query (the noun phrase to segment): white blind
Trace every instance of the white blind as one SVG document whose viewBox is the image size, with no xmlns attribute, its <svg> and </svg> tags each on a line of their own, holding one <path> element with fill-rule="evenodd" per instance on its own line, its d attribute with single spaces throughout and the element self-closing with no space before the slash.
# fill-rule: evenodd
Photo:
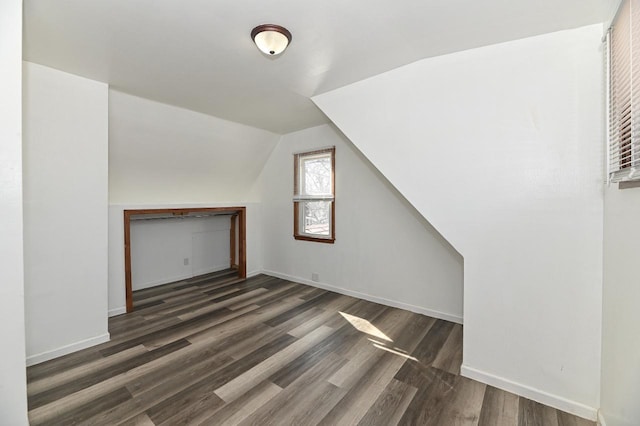
<svg viewBox="0 0 640 426">
<path fill-rule="evenodd" d="M 609 117 L 609 178 L 611 182 L 616 182 L 640 179 L 640 0 L 623 0 L 609 33 Z"/>
</svg>

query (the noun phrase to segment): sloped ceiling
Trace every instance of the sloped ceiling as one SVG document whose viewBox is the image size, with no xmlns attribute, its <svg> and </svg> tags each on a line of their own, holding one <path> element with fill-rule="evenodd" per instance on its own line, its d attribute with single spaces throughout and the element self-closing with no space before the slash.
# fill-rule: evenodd
<svg viewBox="0 0 640 426">
<path fill-rule="evenodd" d="M 394 0 L 326 0 L 319 2 L 292 0 L 251 1 L 213 0 L 24 0 L 24 59 L 107 83 L 117 90 L 279 133 L 286 133 L 326 122 L 328 118 L 310 101 L 310 97 L 424 58 L 495 43 L 604 21 L 611 12 L 614 0 Z M 252 28 L 260 23 L 276 23 L 287 27 L 293 34 L 292 44 L 282 56 L 274 59 L 263 56 L 254 46 L 249 35 Z"/>
</svg>

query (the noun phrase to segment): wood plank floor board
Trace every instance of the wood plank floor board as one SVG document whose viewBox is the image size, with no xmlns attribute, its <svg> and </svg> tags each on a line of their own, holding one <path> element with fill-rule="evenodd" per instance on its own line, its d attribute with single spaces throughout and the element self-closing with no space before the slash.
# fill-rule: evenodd
<svg viewBox="0 0 640 426">
<path fill-rule="evenodd" d="M 264 344 L 284 335 L 274 329 L 263 324 L 255 324 L 254 326 L 241 329 L 236 333 L 231 334 L 223 338 L 208 345 L 209 346 L 221 349 L 226 354 L 236 361 L 251 355 L 255 351 L 260 349 Z"/>
<path fill-rule="evenodd" d="M 89 402 L 74 408 L 60 413 L 46 422 L 41 423 L 36 420 L 30 420 L 30 425 L 35 426 L 42 424 L 55 424 L 59 425 L 78 424 L 97 413 L 107 410 L 126 401 L 131 400 L 131 396 L 125 388 L 118 388 L 110 393 L 100 396 Z"/>
<path fill-rule="evenodd" d="M 359 333 L 351 327 L 345 325 L 315 345 L 301 355 L 272 374 L 269 378 L 269 380 L 283 388 L 289 385 L 308 370 L 324 359 L 329 354 L 333 352 L 347 341 L 352 339 Z"/>
<path fill-rule="evenodd" d="M 147 321 L 144 317 L 140 316 L 128 316 L 124 314 L 114 317 L 109 320 L 109 326 L 108 326 L 110 333 L 119 334 L 125 331 L 137 328 L 145 324 Z M 123 320 L 116 321 L 121 318 Z"/>
<path fill-rule="evenodd" d="M 293 318 L 298 315 L 302 314 L 306 311 L 313 308 L 321 308 L 327 303 L 340 297 L 340 295 L 336 293 L 327 292 L 308 300 L 292 309 L 278 315 L 265 322 L 268 325 L 274 327 Z"/>
<path fill-rule="evenodd" d="M 157 424 L 164 422 L 178 413 L 193 405 L 206 400 L 215 407 L 222 407 L 225 402 L 215 394 L 216 384 L 208 380 L 199 380 L 196 384 L 192 385 L 168 398 L 161 401 L 152 407 L 145 411 L 151 420 Z"/>
<path fill-rule="evenodd" d="M 452 323 L 442 320 L 437 320 L 431 328 L 419 344 L 418 344 L 414 355 L 418 360 L 421 365 L 430 365 L 434 362 L 444 345 L 455 325 Z"/>
<path fill-rule="evenodd" d="M 141 344 L 182 331 L 188 330 L 195 326 L 202 324 L 206 324 L 213 319 L 214 321 L 220 317 L 225 317 L 233 312 L 225 308 L 220 308 L 189 320 L 183 321 L 177 323 L 149 333 L 124 341 L 120 343 L 101 350 L 101 354 L 105 357 Z"/>
<path fill-rule="evenodd" d="M 225 301 L 231 299 L 237 298 L 237 297 L 247 293 L 253 293 L 257 292 L 262 293 L 268 290 L 260 286 L 256 288 L 252 287 L 240 288 L 236 289 L 233 291 L 223 294 L 218 295 L 210 300 L 211 302 L 216 303 Z M 211 292 L 204 292 L 207 294 L 211 295 Z"/>
<path fill-rule="evenodd" d="M 157 300 L 151 300 L 143 302 L 140 302 L 136 304 L 136 308 L 141 311 L 152 307 L 165 304 L 165 301 L 160 299 L 155 299 Z"/>
<path fill-rule="evenodd" d="M 383 353 L 370 368 L 367 369 L 366 374 L 361 375 L 361 378 L 350 387 L 343 398 L 334 407 L 322 420 L 319 424 L 323 425 L 346 424 L 355 424 L 359 423 L 380 396 L 391 381 L 394 375 L 404 362 L 404 358 L 388 353 Z"/>
<path fill-rule="evenodd" d="M 591 426 L 593 423 L 589 421 L 575 416 L 565 412 L 557 411 L 558 426 Z"/>
<path fill-rule="evenodd" d="M 81 390 L 101 382 L 116 375 L 123 373 L 139 366 L 147 364 L 152 361 L 191 344 L 185 340 L 180 340 L 170 344 L 149 352 L 142 353 L 124 361 L 110 366 L 57 387 L 33 395 L 28 399 L 30 411 Z"/>
<path fill-rule="evenodd" d="M 197 322 L 185 327 L 174 328 L 171 332 L 160 334 L 156 334 L 143 342 L 144 346 L 150 349 L 157 348 L 182 338 L 187 339 L 192 335 L 201 331 L 207 330 L 250 312 L 259 308 L 257 305 L 248 305 L 243 308 L 235 311 L 224 308 L 216 311 L 220 314 L 207 317 L 204 321 Z"/>
<path fill-rule="evenodd" d="M 136 315 L 143 319 L 146 323 L 153 323 L 158 319 L 167 318 L 169 315 L 177 317 L 176 311 L 190 312 L 204 306 L 208 306 L 212 303 L 210 301 L 214 297 L 203 297 L 203 293 L 199 292 L 194 292 L 183 298 L 176 300 L 163 299 L 161 304 L 141 309 L 134 305 L 135 310 L 133 315 Z"/>
<path fill-rule="evenodd" d="M 28 395 L 33 396 L 37 394 L 72 381 L 81 379 L 90 374 L 100 371 L 105 368 L 121 363 L 135 356 L 149 352 L 144 346 L 139 345 L 106 358 L 102 357 L 88 363 L 64 370 L 56 374 L 37 380 L 31 381 L 28 388 Z"/>
<path fill-rule="evenodd" d="M 192 334 L 187 339 L 193 343 L 197 343 L 210 344 L 222 340 L 231 335 L 249 329 L 253 328 L 267 320 L 281 313 L 298 305 L 304 301 L 295 297 L 282 299 L 252 311 L 240 317 L 235 318 L 220 325 Z"/>
<path fill-rule="evenodd" d="M 398 424 L 403 425 L 427 425 L 439 418 L 444 409 L 447 402 L 448 396 L 453 390 L 457 376 L 451 374 L 438 369 L 430 368 L 426 374 L 421 375 L 420 381 L 414 381 L 411 385 L 417 388 L 417 391 Z"/>
<path fill-rule="evenodd" d="M 246 305 L 254 305 L 254 303 L 249 303 L 258 295 L 262 294 L 268 290 L 259 288 L 257 289 L 253 289 L 248 292 L 244 292 L 237 294 L 232 298 L 225 299 L 220 301 L 216 299 L 210 301 L 208 306 L 201 307 L 190 312 L 180 314 L 177 317 L 184 321 L 201 316 L 220 309 L 224 308 L 231 311 L 228 306 L 236 304 L 239 302 L 247 302 Z"/>
<path fill-rule="evenodd" d="M 267 291 L 263 294 L 257 297 L 253 297 L 247 300 L 241 300 L 234 303 L 228 305 L 228 308 L 232 310 L 236 310 L 245 306 L 248 304 L 254 304 L 260 306 L 270 301 L 275 300 L 279 297 L 285 294 L 291 295 L 294 292 L 302 293 L 305 289 L 298 286 L 292 283 L 280 286 L 276 289 L 270 291 L 261 287 L 262 288 Z"/>
<path fill-rule="evenodd" d="M 161 422 L 156 422 L 153 424 L 166 426 L 187 425 L 191 425 L 200 423 L 212 413 L 217 411 L 226 405 L 214 392 L 206 395 L 199 395 L 197 400 L 191 404 L 185 405 L 182 409 L 174 411 L 167 419 Z"/>
<path fill-rule="evenodd" d="M 234 387 L 240 377 L 246 374 L 253 369 L 269 358 L 294 344 L 297 340 L 291 336 L 283 335 L 255 350 L 241 359 L 235 360 L 231 363 L 218 371 L 215 376 L 211 381 L 216 387 L 216 389 L 223 387 L 231 392 L 235 391 Z M 228 396 L 223 390 L 223 396 Z M 254 382 L 259 382 L 262 380 L 254 380 Z M 220 392 L 216 393 L 220 396 Z M 230 401 L 222 397 L 228 402 Z"/>
<path fill-rule="evenodd" d="M 120 423 L 119 422 L 119 426 L 155 426 L 153 422 L 149 418 L 146 414 L 143 413 L 127 421 Z"/>
<path fill-rule="evenodd" d="M 28 368 L 29 420 L 33 425 L 237 425 L 392 425 L 593 426 L 594 423 L 460 376 L 463 326 L 261 274 L 241 281 L 236 270 L 227 270 L 134 292 L 134 312 L 108 321 L 112 341 Z"/>
<path fill-rule="evenodd" d="M 323 325 L 299 340 L 287 335 L 283 337 L 290 337 L 296 340 L 288 346 L 268 357 L 261 362 L 250 369 L 242 373 L 216 390 L 216 394 L 227 402 L 231 402 L 239 397 L 257 383 L 261 382 L 287 363 L 296 358 L 310 348 L 316 343 L 331 334 L 334 330 Z"/>
<path fill-rule="evenodd" d="M 324 307 L 323 311 L 321 314 L 310 319 L 297 326 L 289 331 L 290 334 L 296 337 L 300 337 L 321 325 L 326 325 L 334 328 L 338 328 L 345 323 L 340 314 L 341 310 L 346 310 L 356 304 L 359 300 L 354 298 L 344 296 L 335 300 L 335 301 Z"/>
<path fill-rule="evenodd" d="M 428 424 L 436 426 L 444 424 L 449 424 L 453 426 L 476 426 L 479 421 L 486 385 L 482 383 L 454 374 L 455 380 L 453 388 L 447 395 L 445 403 L 437 418 L 435 417 L 431 418 Z"/>
<path fill-rule="evenodd" d="M 77 352 L 32 366 L 27 369 L 27 380 L 30 382 L 38 380 L 57 374 L 61 371 L 67 370 L 82 365 L 101 360 L 104 358 L 96 347 Z"/>
<path fill-rule="evenodd" d="M 243 424 L 256 425 L 299 424 L 317 424 L 333 407 L 343 396 L 345 392 L 326 382 L 327 378 L 340 368 L 344 361 L 340 356 L 329 354 L 299 376 L 267 403 L 257 410 L 243 422 Z"/>
<path fill-rule="evenodd" d="M 280 387 L 267 380 L 255 386 L 241 397 L 217 410 L 212 414 L 208 415 L 203 418 L 199 417 L 191 422 L 192 424 L 213 425 L 237 425 L 250 416 L 258 409 L 266 404 L 282 391 Z"/>
<path fill-rule="evenodd" d="M 357 425 L 361 426 L 378 425 L 382 426 L 391 425 L 396 425 L 400 420 L 418 389 L 395 379 L 392 379 L 387 386 Z"/>
<path fill-rule="evenodd" d="M 462 362 L 462 326 L 459 324 L 455 324 L 446 340 L 437 355 L 432 364 L 435 367 L 453 374 L 460 374 L 460 366 Z"/>
<path fill-rule="evenodd" d="M 216 289 L 222 289 L 220 290 L 235 288 L 239 286 L 247 287 L 255 284 L 256 280 L 245 280 L 238 278 L 237 273 L 230 276 L 219 277 L 214 279 L 205 279 L 198 281 L 188 282 L 178 285 L 168 285 L 166 290 L 154 293 L 153 297 L 160 296 L 166 298 L 170 298 L 177 294 L 181 294 L 181 290 L 187 290 L 193 294 L 202 293 Z M 134 302 L 146 300 L 139 298 L 138 292 L 136 292 L 136 299 Z"/>
<path fill-rule="evenodd" d="M 183 287 L 189 286 L 198 285 L 204 282 L 218 281 L 222 281 L 226 279 L 230 279 L 237 278 L 238 275 L 237 270 L 232 269 L 228 269 L 217 273 L 215 272 L 210 274 L 198 276 L 195 280 L 193 279 L 189 279 L 183 284 L 178 284 L 173 287 L 176 289 L 180 289 Z"/>
<path fill-rule="evenodd" d="M 186 370 L 178 368 L 172 362 L 170 368 L 157 369 L 129 381 L 126 386 L 134 398 L 86 420 L 86 425 L 111 425 L 130 420 L 157 405 L 159 401 L 165 400 L 202 380 L 209 375 L 213 374 L 222 367 L 234 361 L 223 354 L 218 354 Z"/>
<path fill-rule="evenodd" d="M 112 347 L 128 340 L 148 334 L 155 331 L 161 330 L 164 328 L 182 322 L 178 317 L 169 316 L 153 321 L 145 321 L 145 323 L 141 325 L 118 333 L 110 329 L 111 339 L 110 341 L 100 345 L 98 350 L 102 353 L 104 349 Z"/>
<path fill-rule="evenodd" d="M 519 414 L 519 397 L 511 393 L 495 388 L 491 386 L 487 386 L 486 388 L 478 426 L 510 426 L 518 424 Z"/>
<path fill-rule="evenodd" d="M 185 298 L 179 298 L 182 296 L 190 296 L 194 294 L 200 292 L 190 287 L 188 288 L 184 288 L 180 290 L 172 290 L 170 294 L 161 294 L 151 297 L 149 297 L 141 301 L 134 300 L 134 306 L 140 315 L 147 308 L 154 306 L 160 303 L 165 303 L 165 300 L 170 300 L 176 298 L 176 300 L 185 300 Z"/>
<path fill-rule="evenodd" d="M 557 413 L 552 409 L 534 401 L 523 399 L 521 398 L 519 402 L 519 409 L 518 426 L 558 426 L 557 417 Z"/>
<path fill-rule="evenodd" d="M 305 300 L 304 297 L 308 291 L 308 289 L 298 284 L 291 286 L 285 286 L 289 289 L 283 292 L 281 291 L 284 286 L 280 286 L 270 289 L 269 295 L 261 296 L 260 298 L 256 298 L 255 303 L 256 304 L 262 307 L 266 307 L 275 303 L 277 303 L 281 300 L 286 299 L 291 297 L 295 297 L 303 301 Z"/>
<path fill-rule="evenodd" d="M 199 291 L 207 295 L 214 297 L 221 297 L 234 291 L 254 289 L 257 288 L 266 288 L 272 280 L 264 280 L 257 277 L 246 280 L 242 280 L 237 278 L 219 283 L 204 283 L 199 286 Z"/>
<path fill-rule="evenodd" d="M 222 273 L 218 274 L 217 273 L 202 275 L 192 279 L 183 280 L 152 287 L 136 291 L 135 302 L 141 302 L 151 297 L 170 294 L 172 291 L 181 290 L 186 288 L 209 285 L 220 285 L 232 280 L 237 280 L 237 271 L 227 270 Z"/>
<path fill-rule="evenodd" d="M 396 376 L 397 379 L 415 386 L 421 383 L 425 378 L 430 381 L 433 372 L 431 370 L 432 364 L 437 358 L 454 326 L 453 324 L 442 320 L 436 320 L 418 344 L 414 352 L 412 350 L 412 359 L 405 363 Z"/>
<path fill-rule="evenodd" d="M 172 386 L 177 389 L 181 383 L 192 383 L 205 377 L 210 373 L 224 366 L 231 364 L 234 360 L 223 352 L 218 348 L 203 347 L 200 350 L 194 351 L 172 362 L 171 368 L 161 368 L 148 372 L 148 373 L 129 380 L 126 386 L 133 396 L 149 395 L 149 390 L 153 390 L 157 395 L 159 386 Z"/>
<path fill-rule="evenodd" d="M 194 305 L 208 306 L 213 302 L 232 293 L 236 293 L 242 289 L 248 291 L 260 288 L 261 287 L 250 287 L 242 286 L 242 283 L 238 278 L 224 288 L 217 290 L 217 294 L 208 295 L 200 289 L 196 287 L 191 291 L 177 296 L 169 297 L 165 297 L 160 300 L 164 303 L 153 306 L 139 309 L 134 303 L 136 310 L 134 315 L 139 315 L 148 320 L 160 317 L 179 309 L 189 312 L 197 310 Z"/>
<path fill-rule="evenodd" d="M 202 292 L 197 294 L 193 295 L 192 299 L 169 303 L 167 303 L 152 312 L 145 310 L 143 318 L 147 321 L 153 321 L 171 315 L 179 318 L 185 314 L 193 314 L 206 307 L 211 307 L 216 296 L 204 297 Z M 226 307 L 240 302 L 240 300 L 236 302 L 219 303 L 215 304 L 215 307 Z M 244 299 L 253 299 L 250 294 Z M 228 290 L 229 292 L 233 292 L 235 290 Z"/>
<path fill-rule="evenodd" d="M 309 292 L 303 299 L 308 300 L 320 295 L 328 291 L 320 288 L 315 288 Z"/>
<path fill-rule="evenodd" d="M 106 394 L 120 387 L 124 386 L 142 376 L 149 374 L 153 374 L 157 369 L 166 368 L 170 368 L 176 360 L 198 349 L 196 345 L 187 345 L 174 351 L 172 346 L 182 345 L 184 342 L 176 342 L 168 347 L 165 355 L 152 360 L 147 363 L 128 370 L 121 374 L 110 377 L 89 387 L 63 397 L 46 405 L 39 407 L 29 411 L 29 419 L 34 422 L 42 422 L 47 420 L 56 415 L 61 411 L 71 410 L 90 401 Z"/>
</svg>

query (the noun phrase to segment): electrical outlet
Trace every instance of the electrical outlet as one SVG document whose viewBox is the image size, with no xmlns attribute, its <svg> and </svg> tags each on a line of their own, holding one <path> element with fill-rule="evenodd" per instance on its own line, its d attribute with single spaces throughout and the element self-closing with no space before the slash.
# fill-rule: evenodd
<svg viewBox="0 0 640 426">
<path fill-rule="evenodd" d="M 183 262 L 184 264 L 184 266 L 188 266 L 189 264 L 189 258 L 184 258 Z"/>
<path fill-rule="evenodd" d="M 313 282 L 319 282 L 319 274 L 317 273 L 312 273 L 312 278 L 311 278 Z"/>
</svg>

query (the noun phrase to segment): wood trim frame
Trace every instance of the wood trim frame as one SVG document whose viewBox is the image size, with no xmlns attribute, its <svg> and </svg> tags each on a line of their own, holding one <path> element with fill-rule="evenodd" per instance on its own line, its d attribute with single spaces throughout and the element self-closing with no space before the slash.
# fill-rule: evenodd
<svg viewBox="0 0 640 426">
<path fill-rule="evenodd" d="M 299 157 L 302 156 L 327 153 L 331 153 L 331 179 L 333 199 L 331 202 L 331 235 L 327 238 L 312 237 L 300 234 L 299 229 L 300 201 L 293 201 L 293 236 L 295 240 L 307 241 L 333 244 L 335 241 L 335 146 L 333 147 L 325 148 L 316 150 L 296 153 L 294 155 L 294 196 L 298 195 L 299 187 L 298 189 Z"/>
<path fill-rule="evenodd" d="M 182 216 L 191 213 L 205 212 L 228 213 L 237 216 L 238 246 L 237 250 L 238 254 L 238 277 L 242 279 L 246 278 L 246 207 L 213 207 L 209 208 L 186 208 L 164 209 L 136 209 L 123 211 L 124 219 L 124 245 L 125 279 L 126 312 L 129 313 L 133 311 L 133 303 L 131 271 L 131 234 L 130 230 L 131 216 L 135 215 L 154 214 L 171 214 L 175 216 Z M 234 248 L 234 258 L 235 256 L 235 246 Z"/>
<path fill-rule="evenodd" d="M 230 217 L 230 267 L 238 270 L 238 266 L 236 256 L 237 249 L 236 242 L 237 241 L 236 226 L 238 216 L 239 215 L 235 214 Z"/>
</svg>

